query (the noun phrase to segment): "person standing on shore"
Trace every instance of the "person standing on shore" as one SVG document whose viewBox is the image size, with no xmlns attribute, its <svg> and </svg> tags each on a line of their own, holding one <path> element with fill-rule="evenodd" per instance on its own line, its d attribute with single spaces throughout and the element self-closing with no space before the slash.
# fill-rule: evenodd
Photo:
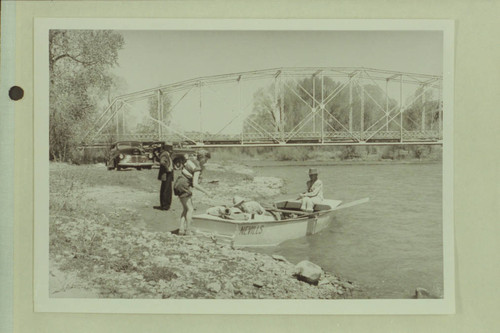
<svg viewBox="0 0 500 333">
<path fill-rule="evenodd" d="M 173 165 L 171 157 L 173 150 L 173 146 L 169 144 L 162 144 L 162 151 L 159 156 L 160 166 L 158 176 L 158 180 L 162 181 L 161 182 L 160 193 L 160 210 L 169 210 L 171 205 L 172 199 L 172 193 L 173 171 Z"/>
<path fill-rule="evenodd" d="M 180 175 L 176 178 L 174 186 L 174 192 L 179 198 L 183 207 L 183 211 L 181 215 L 180 222 L 179 235 L 185 235 L 191 233 L 190 229 L 192 220 L 192 216 L 194 209 L 192 201 L 192 187 L 202 192 L 208 196 L 210 196 L 209 192 L 199 184 L 200 176 L 204 165 L 210 157 L 210 153 L 205 150 L 201 150 L 196 153 L 196 158 L 189 158 L 184 165 Z"/>
<path fill-rule="evenodd" d="M 309 174 L 310 180 L 306 182 L 307 187 L 307 191 L 299 195 L 299 199 L 301 200 L 301 210 L 308 212 L 314 212 L 314 205 L 323 201 L 324 200 L 323 195 L 323 186 L 322 181 L 318 179 L 318 172 L 316 168 L 309 169 Z"/>
</svg>

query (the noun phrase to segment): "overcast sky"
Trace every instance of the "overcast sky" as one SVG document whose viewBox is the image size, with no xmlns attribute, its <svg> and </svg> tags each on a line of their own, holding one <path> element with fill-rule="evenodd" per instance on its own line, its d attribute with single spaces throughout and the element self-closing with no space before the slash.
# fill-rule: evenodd
<svg viewBox="0 0 500 333">
<path fill-rule="evenodd" d="M 278 67 L 365 67 L 426 74 L 442 75 L 442 34 L 438 32 L 342 32 L 316 31 L 299 32 L 253 31 L 249 32 L 207 31 L 120 31 L 125 40 L 125 45 L 119 54 L 119 66 L 114 72 L 126 79 L 130 92 L 197 77 Z"/>
<path fill-rule="evenodd" d="M 441 32 L 424 31 L 420 32 L 397 31 L 393 32 L 372 31 L 368 32 L 295 31 L 131 31 L 118 31 L 124 36 L 125 46 L 119 53 L 119 66 L 113 71 L 127 82 L 127 92 L 132 92 L 189 79 L 205 76 L 281 67 L 363 67 L 424 74 L 442 75 L 443 40 Z"/>
</svg>

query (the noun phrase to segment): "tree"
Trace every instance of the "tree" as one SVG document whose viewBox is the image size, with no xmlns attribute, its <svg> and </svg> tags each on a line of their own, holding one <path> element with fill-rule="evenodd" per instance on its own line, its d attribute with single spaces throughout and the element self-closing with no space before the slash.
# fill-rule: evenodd
<svg viewBox="0 0 500 333">
<path fill-rule="evenodd" d="M 439 103 L 437 93 L 432 89 L 426 89 L 424 92 L 424 87 L 420 86 L 412 96 L 408 97 L 407 102 L 409 105 L 405 110 L 403 118 L 406 130 L 434 130 L 438 127 L 439 111 Z"/>
<path fill-rule="evenodd" d="M 163 115 L 159 115 L 158 97 L 153 97 L 148 99 L 148 114 L 143 119 L 141 123 L 138 123 L 135 132 L 142 134 L 148 134 L 155 138 L 158 134 L 158 127 L 159 125 L 158 120 L 162 121 L 166 126 L 170 125 L 171 119 L 171 101 L 168 95 L 164 94 L 160 94 L 160 103 L 162 103 L 162 114 Z M 163 126 L 160 125 L 162 133 L 166 133 L 167 129 Z M 159 120 L 159 116 L 162 118 Z"/>
<path fill-rule="evenodd" d="M 107 95 L 113 86 L 114 80 L 109 70 L 118 63 L 118 51 L 124 46 L 124 39 L 119 33 L 107 30 L 50 30 L 49 35 L 49 73 L 50 77 L 49 94 L 49 115 L 50 119 L 49 132 L 49 151 L 51 159 L 63 161 L 71 159 L 72 152 L 78 143 L 78 139 L 88 126 L 90 120 L 96 111 L 99 101 Z"/>
<path fill-rule="evenodd" d="M 258 89 L 254 94 L 254 104 L 252 113 L 248 116 L 248 121 L 244 123 L 244 132 L 254 132 L 256 127 L 271 132 L 277 132 L 280 120 L 279 110 L 274 101 L 274 97 L 271 93 L 272 86 Z"/>
<path fill-rule="evenodd" d="M 297 82 L 293 81 L 286 81 L 284 97 L 279 94 L 275 95 L 275 89 L 274 85 L 259 89 L 254 95 L 254 104 L 252 112 L 248 119 L 252 120 L 246 124 L 245 131 L 255 131 L 255 127 L 249 123 L 256 123 L 268 131 L 277 131 L 279 122 L 284 122 L 284 131 L 314 132 L 319 133 L 323 124 L 324 133 L 349 130 L 350 108 L 351 110 L 349 85 L 331 79 L 327 77 L 321 78 L 316 76 L 303 79 Z M 378 130 L 385 122 L 380 120 L 385 114 L 384 110 L 386 103 L 385 92 L 376 85 L 369 85 L 362 82 L 357 83 L 353 80 L 352 93 L 352 131 L 361 131 L 361 112 L 362 106 L 361 94 L 364 90 L 364 103 L 363 126 L 365 130 L 372 126 L 372 130 Z M 323 82 L 323 100 L 325 104 L 325 111 L 322 113 L 319 105 L 322 100 L 322 80 Z M 281 98 L 284 98 L 283 109 L 283 119 L 280 118 Z M 389 110 L 396 105 L 396 101 L 389 99 Z M 314 104 L 318 112 L 314 115 L 310 114 Z M 336 95 L 330 100 L 329 96 L 336 90 Z M 305 121 L 306 117 L 310 121 Z"/>
</svg>

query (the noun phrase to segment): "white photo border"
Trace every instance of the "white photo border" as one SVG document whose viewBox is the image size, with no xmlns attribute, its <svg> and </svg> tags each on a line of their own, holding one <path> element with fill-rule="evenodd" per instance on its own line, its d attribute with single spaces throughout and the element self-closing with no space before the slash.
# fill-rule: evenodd
<svg viewBox="0 0 500 333">
<path fill-rule="evenodd" d="M 455 313 L 455 288 L 453 194 L 453 104 L 454 60 L 454 22 L 450 20 L 377 20 L 289 19 L 157 19 L 36 18 L 34 33 L 34 167 L 36 174 L 34 181 L 34 311 L 40 312 L 119 313 L 184 314 L 302 314 L 306 315 L 345 314 L 450 314 Z M 49 164 L 48 156 L 49 136 L 49 97 L 48 34 L 51 29 L 174 30 L 184 31 L 195 30 L 259 31 L 265 30 L 290 31 L 441 31 L 443 35 L 443 108 L 443 164 L 443 262 L 444 295 L 442 299 L 364 300 L 359 299 L 325 300 L 204 300 L 88 299 L 61 299 L 49 297 Z"/>
<path fill-rule="evenodd" d="M 1 283 L 0 288 L 0 332 L 13 332 L 14 322 L 12 314 L 14 307 L 14 266 L 13 262 L 14 244 L 13 236 L 14 232 L 14 168 L 15 148 L 14 143 L 15 101 L 6 98 L 11 87 L 16 84 L 16 59 L 15 55 L 16 45 L 16 13 L 15 2 L 3 2 L 1 13 L 1 41 L 0 70 L 2 77 L 0 84 L 0 94 L 5 97 L 0 99 L 0 170 L 1 168 L 0 180 L 3 190 L 0 194 L 0 279 Z"/>
</svg>

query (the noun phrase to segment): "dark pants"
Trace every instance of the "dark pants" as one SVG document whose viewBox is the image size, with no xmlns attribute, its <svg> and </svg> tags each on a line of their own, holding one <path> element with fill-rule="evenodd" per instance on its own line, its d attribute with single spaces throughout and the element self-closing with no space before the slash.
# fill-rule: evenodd
<svg viewBox="0 0 500 333">
<path fill-rule="evenodd" d="M 160 196 L 160 200 L 161 208 L 165 210 L 171 209 L 170 208 L 172 200 L 172 190 L 173 172 L 169 172 L 167 173 L 166 174 L 166 181 L 161 181 Z"/>
</svg>

